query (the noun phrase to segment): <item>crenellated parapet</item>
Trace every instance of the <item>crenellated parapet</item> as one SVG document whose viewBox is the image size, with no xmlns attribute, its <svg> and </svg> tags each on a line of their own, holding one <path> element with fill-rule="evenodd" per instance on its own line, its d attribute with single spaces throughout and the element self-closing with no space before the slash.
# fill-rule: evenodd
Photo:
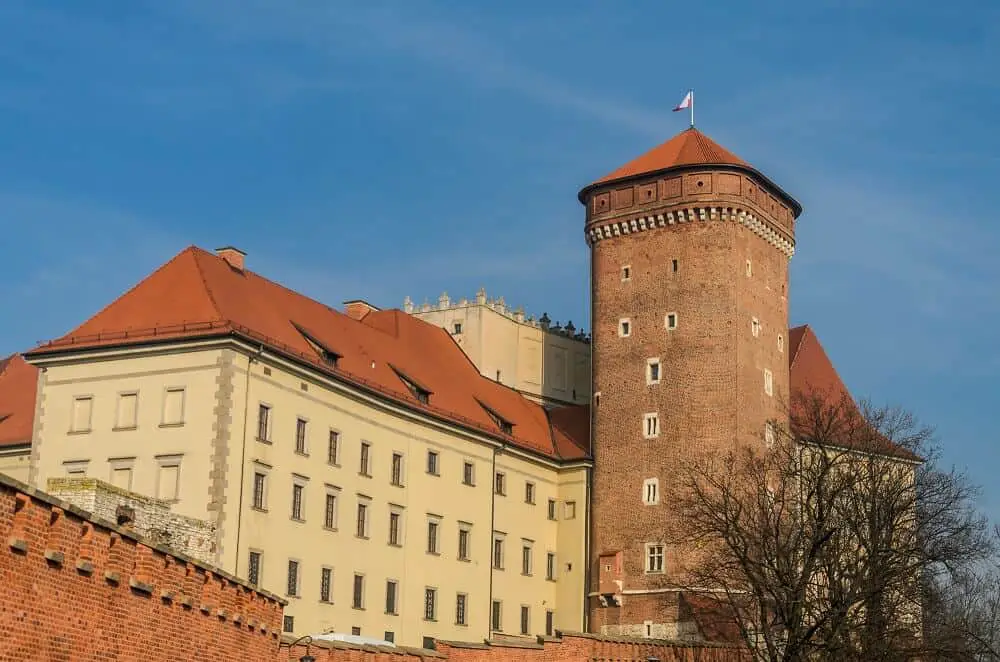
<svg viewBox="0 0 1000 662">
<path fill-rule="evenodd" d="M 430 313 L 458 310 L 475 306 L 481 306 L 489 309 L 508 319 L 520 324 L 540 329 L 545 332 L 585 343 L 590 343 L 590 336 L 581 328 L 577 328 L 570 320 L 564 325 L 557 321 L 553 322 L 546 312 L 537 318 L 526 314 L 523 306 L 510 307 L 502 296 L 496 298 L 488 297 L 485 288 L 480 288 L 473 298 L 453 299 L 444 291 L 433 304 L 427 299 L 417 306 L 409 296 L 404 298 L 402 309 L 406 313 L 418 316 Z"/>
<path fill-rule="evenodd" d="M 588 244 L 616 236 L 687 223 L 714 221 L 737 223 L 762 238 L 789 258 L 795 253 L 794 224 L 799 210 L 796 203 L 774 185 L 751 169 L 733 165 L 719 165 L 710 169 L 676 170 L 627 182 L 597 183 L 583 190 L 580 195 L 587 208 L 585 231 Z"/>
<path fill-rule="evenodd" d="M 281 632 L 283 600 L 219 569 L 145 539 L 128 528 L 98 518 L 77 507 L 0 474 L 0 532 L 4 546 L 0 552 L 0 576 L 4 576 L 4 592 L 0 593 L 0 613 L 11 613 L 15 609 L 26 609 L 32 618 L 11 622 L 5 632 L 11 642 L 59 639 L 68 656 L 51 659 L 96 659 L 110 650 L 118 651 L 119 659 L 141 659 L 150 639 L 161 639 L 160 649 L 171 654 L 153 659 L 197 659 L 197 652 L 222 646 L 240 654 L 240 660 L 270 660 Z M 22 652 L 12 659 L 41 659 Z"/>
</svg>

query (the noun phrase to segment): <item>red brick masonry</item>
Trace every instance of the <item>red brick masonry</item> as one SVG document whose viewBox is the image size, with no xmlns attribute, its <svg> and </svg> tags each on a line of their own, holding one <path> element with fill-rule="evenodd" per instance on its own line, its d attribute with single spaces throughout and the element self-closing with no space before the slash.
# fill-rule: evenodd
<svg viewBox="0 0 1000 662">
<path fill-rule="evenodd" d="M 284 662 L 301 658 L 307 650 L 302 644 L 289 649 L 289 639 L 279 637 L 284 601 L 233 576 L 146 541 L 131 532 L 0 474 L 0 662 L 74 662 L 81 660 L 162 662 L 216 660 L 238 660 L 242 662 Z M 743 662 L 749 658 L 738 648 L 680 645 L 665 641 L 612 639 L 567 632 L 557 639 L 482 643 L 438 642 L 436 651 L 321 643 L 308 649 L 319 662 L 393 660 L 397 662 L 442 659 L 464 662 L 510 661 L 525 662 L 658 659 L 664 662 Z"/>
<path fill-rule="evenodd" d="M 270 662 L 275 659 L 282 618 L 283 601 L 221 571 L 202 565 L 177 553 L 146 543 L 131 533 L 0 474 L 0 661 L 140 660 L 144 661 L 236 659 L 249 662 Z"/>
</svg>

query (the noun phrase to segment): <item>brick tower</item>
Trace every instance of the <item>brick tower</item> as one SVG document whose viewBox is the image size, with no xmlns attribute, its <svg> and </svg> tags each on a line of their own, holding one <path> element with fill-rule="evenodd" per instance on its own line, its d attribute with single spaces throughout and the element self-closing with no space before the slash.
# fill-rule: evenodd
<svg viewBox="0 0 1000 662">
<path fill-rule="evenodd" d="M 801 211 L 799 204 L 760 172 L 692 127 L 583 189 L 578 197 L 586 207 L 586 237 L 591 250 L 593 350 L 593 443 L 594 461 L 589 602 L 590 631 L 611 635 L 670 637 L 685 636 L 684 580 L 676 568 L 685 551 L 663 543 L 673 512 L 670 493 L 678 457 L 730 448 L 736 443 L 764 443 L 769 419 L 785 419 L 788 389 L 788 262 L 794 250 L 794 221 Z"/>
</svg>

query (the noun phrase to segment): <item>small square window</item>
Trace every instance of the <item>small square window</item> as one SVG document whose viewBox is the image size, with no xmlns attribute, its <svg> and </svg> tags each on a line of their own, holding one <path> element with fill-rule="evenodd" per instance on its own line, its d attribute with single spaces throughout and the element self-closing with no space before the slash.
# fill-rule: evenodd
<svg viewBox="0 0 1000 662">
<path fill-rule="evenodd" d="M 621 268 L 621 281 L 629 281 L 631 278 L 631 267 L 626 265 Z"/>
<path fill-rule="evenodd" d="M 474 464 L 470 462 L 463 462 L 463 484 L 470 486 L 475 486 Z"/>
<path fill-rule="evenodd" d="M 506 487 L 505 474 L 502 472 L 496 472 L 495 477 L 495 495 L 506 496 Z"/>
<path fill-rule="evenodd" d="M 436 476 L 440 475 L 439 472 L 439 453 L 435 451 L 428 451 L 427 456 L 427 473 Z"/>
<path fill-rule="evenodd" d="M 627 318 L 623 318 L 619 320 L 618 332 L 620 337 L 629 337 L 631 334 L 631 320 Z"/>
<path fill-rule="evenodd" d="M 339 454 L 340 446 L 339 441 L 340 433 L 334 430 L 330 430 L 328 438 L 328 463 L 335 466 L 339 466 Z"/>
<path fill-rule="evenodd" d="M 453 322 L 453 335 L 459 335 L 463 333 L 463 326 L 461 322 Z"/>
<path fill-rule="evenodd" d="M 371 444 L 367 442 L 361 442 L 360 451 L 360 462 L 359 471 L 360 475 L 367 477 L 371 477 L 370 468 Z"/>
<path fill-rule="evenodd" d="M 647 359 L 646 374 L 646 383 L 649 385 L 659 384 L 661 380 L 661 364 L 659 358 Z"/>
<path fill-rule="evenodd" d="M 184 421 L 185 397 L 185 388 L 181 387 L 173 387 L 165 389 L 162 419 L 162 424 L 166 426 L 174 426 L 183 425 Z"/>
<path fill-rule="evenodd" d="M 765 393 L 769 396 L 773 396 L 773 375 L 770 369 L 764 369 L 764 389 Z"/>
<path fill-rule="evenodd" d="M 294 617 L 290 615 L 284 615 L 283 618 L 283 632 L 288 633 L 294 632 Z"/>
<path fill-rule="evenodd" d="M 353 577 L 352 606 L 355 609 L 364 609 L 364 575 L 355 573 Z"/>
<path fill-rule="evenodd" d="M 493 542 L 493 568 L 500 570 L 503 570 L 504 566 L 504 537 L 495 534 Z"/>
<path fill-rule="evenodd" d="M 564 519 L 570 520 L 571 519 L 575 519 L 576 515 L 576 501 L 567 501 L 564 505 Z"/>
<path fill-rule="evenodd" d="M 659 489 L 658 478 L 649 478 L 644 481 L 643 488 L 643 502 L 647 505 L 657 505 L 659 502 Z"/>
<path fill-rule="evenodd" d="M 400 453 L 393 453 L 391 459 L 390 484 L 394 486 L 403 486 L 403 455 Z"/>
<path fill-rule="evenodd" d="M 525 482 L 525 503 L 533 505 L 535 502 L 535 484 L 531 482 Z"/>
<path fill-rule="evenodd" d="M 657 413 L 645 413 L 643 420 L 643 434 L 645 438 L 649 439 L 658 437 L 659 431 L 659 422 Z"/>
<path fill-rule="evenodd" d="M 361 634 L 361 628 L 357 626 L 352 626 L 351 630 L 351 634 L 354 636 L 360 636 Z"/>
<path fill-rule="evenodd" d="M 646 563 L 645 568 L 647 574 L 664 573 L 664 546 L 661 544 L 646 544 Z"/>
<path fill-rule="evenodd" d="M 302 455 L 306 454 L 307 425 L 308 425 L 307 421 L 302 418 L 298 418 L 296 422 L 295 452 Z"/>
<path fill-rule="evenodd" d="M 666 313 L 665 320 L 665 325 L 666 329 L 671 330 L 675 330 L 678 325 L 678 316 L 676 312 Z"/>
</svg>

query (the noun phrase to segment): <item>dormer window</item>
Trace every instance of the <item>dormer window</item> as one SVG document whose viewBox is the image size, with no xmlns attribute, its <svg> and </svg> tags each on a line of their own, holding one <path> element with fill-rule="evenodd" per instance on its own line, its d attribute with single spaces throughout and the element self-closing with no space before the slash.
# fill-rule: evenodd
<svg viewBox="0 0 1000 662">
<path fill-rule="evenodd" d="M 432 392 L 418 384 L 399 370 L 393 366 L 390 366 L 399 378 L 406 386 L 416 400 L 424 405 L 429 404 L 429 398 Z"/>
<path fill-rule="evenodd" d="M 479 403 L 491 418 L 491 419 L 504 434 L 511 435 L 513 434 L 513 424 L 502 417 L 496 412 L 482 403 L 482 402 Z"/>
<path fill-rule="evenodd" d="M 311 347 L 319 356 L 323 363 L 332 367 L 337 367 L 337 363 L 342 356 L 335 352 L 324 343 L 297 324 L 292 323 L 296 329 L 305 339 Z"/>
</svg>

